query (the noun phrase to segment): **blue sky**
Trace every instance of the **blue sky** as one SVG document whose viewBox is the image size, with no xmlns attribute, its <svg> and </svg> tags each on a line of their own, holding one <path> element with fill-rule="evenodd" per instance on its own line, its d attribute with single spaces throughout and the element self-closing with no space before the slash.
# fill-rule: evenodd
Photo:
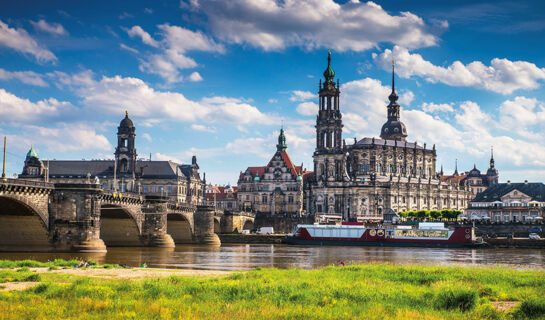
<svg viewBox="0 0 545 320">
<path fill-rule="evenodd" d="M 0 134 L 8 139 L 8 175 L 22 170 L 25 153 L 32 143 L 42 159 L 112 159 L 116 140 L 116 127 L 127 109 L 137 128 L 137 150 L 140 157 L 188 162 L 195 153 L 202 169 L 213 184 L 235 183 L 239 172 L 249 166 L 265 165 L 275 151 L 276 138 L 282 121 L 287 135 L 288 151 L 293 161 L 311 170 L 318 82 L 327 64 L 327 50 L 331 47 L 333 67 L 341 83 L 341 109 L 345 126 L 344 137 L 348 142 L 368 136 L 378 136 L 385 119 L 390 82 L 390 59 L 396 59 L 396 84 L 410 140 L 437 146 L 438 160 L 448 172 L 454 169 L 454 159 L 458 159 L 459 170 L 469 170 L 476 164 L 479 169 L 486 170 L 492 145 L 501 181 L 545 181 L 545 94 L 543 88 L 545 81 L 545 4 L 538 1 L 499 2 L 453 1 L 390 1 L 372 2 L 317 0 L 256 1 L 244 0 L 223 1 L 196 0 L 190 1 L 77 2 L 73 1 L 0 1 Z"/>
</svg>

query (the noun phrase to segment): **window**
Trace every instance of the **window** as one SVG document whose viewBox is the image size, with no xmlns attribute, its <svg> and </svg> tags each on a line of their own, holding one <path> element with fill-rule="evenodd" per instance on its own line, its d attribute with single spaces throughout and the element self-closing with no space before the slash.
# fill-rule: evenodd
<svg viewBox="0 0 545 320">
<path fill-rule="evenodd" d="M 377 172 L 381 172 L 382 170 L 381 171 L 382 167 L 380 164 L 377 164 Z"/>
<path fill-rule="evenodd" d="M 368 167 L 366 163 L 362 163 L 361 166 L 361 170 L 362 172 L 366 172 L 368 171 Z"/>
<path fill-rule="evenodd" d="M 246 200 L 249 200 L 250 198 L 250 196 L 248 195 L 246 195 Z"/>
<path fill-rule="evenodd" d="M 291 196 L 288 196 L 288 203 L 290 203 L 290 204 L 294 202 L 294 200 L 293 196 L 289 195 Z"/>
<path fill-rule="evenodd" d="M 107 183 L 105 182 L 104 184 L 103 182 L 102 189 L 106 190 L 107 188 Z"/>
<path fill-rule="evenodd" d="M 148 193 L 148 186 L 144 186 L 143 191 L 144 193 Z"/>
<path fill-rule="evenodd" d="M 159 193 L 163 193 L 164 189 L 164 187 L 163 186 L 159 186 L 159 190 L 158 191 Z"/>
<path fill-rule="evenodd" d="M 172 193 L 172 187 L 170 186 L 167 187 L 167 192 L 168 194 Z"/>
<path fill-rule="evenodd" d="M 262 203 L 267 203 L 268 202 L 267 199 L 267 195 L 262 195 Z"/>
<path fill-rule="evenodd" d="M 402 200 L 403 201 L 401 202 L 406 203 L 406 199 L 403 195 Z"/>
<path fill-rule="evenodd" d="M 156 187 L 155 186 L 151 186 L 151 192 L 154 193 L 156 192 Z"/>
<path fill-rule="evenodd" d="M 413 204 L 416 204 L 416 197 L 413 197 Z"/>
</svg>

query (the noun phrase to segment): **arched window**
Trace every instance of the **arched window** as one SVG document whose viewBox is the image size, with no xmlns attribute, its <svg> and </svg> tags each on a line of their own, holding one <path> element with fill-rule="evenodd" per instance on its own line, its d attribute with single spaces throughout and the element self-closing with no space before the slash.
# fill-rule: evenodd
<svg viewBox="0 0 545 320">
<path fill-rule="evenodd" d="M 393 165 L 390 164 L 388 167 L 388 173 L 392 173 L 394 170 L 393 169 Z"/>
<path fill-rule="evenodd" d="M 361 171 L 363 172 L 367 172 L 368 170 L 368 168 L 367 163 L 362 163 L 361 166 Z"/>
<path fill-rule="evenodd" d="M 381 171 L 382 167 L 381 164 L 377 164 L 377 172 L 381 172 L 382 170 Z"/>
</svg>

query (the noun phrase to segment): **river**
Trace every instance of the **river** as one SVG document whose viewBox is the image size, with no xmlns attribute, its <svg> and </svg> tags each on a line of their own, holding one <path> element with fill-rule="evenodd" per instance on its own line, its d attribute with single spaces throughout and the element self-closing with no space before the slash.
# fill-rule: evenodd
<svg viewBox="0 0 545 320">
<path fill-rule="evenodd" d="M 268 267 L 287 268 L 296 267 L 308 269 L 316 268 L 332 264 L 338 264 L 341 260 L 345 263 L 360 263 L 377 262 L 447 265 L 463 264 L 468 265 L 495 265 L 500 264 L 516 267 L 545 267 L 545 249 L 459 249 L 376 247 L 292 246 L 277 244 L 225 244 L 220 247 L 215 247 L 200 245 L 179 245 L 171 249 L 136 247 L 109 247 L 107 253 L 53 253 L 1 252 L 0 259 L 20 260 L 27 259 L 46 261 L 58 258 L 68 259 L 73 258 L 94 260 L 100 263 L 122 264 L 132 266 L 140 266 L 145 262 L 149 267 L 195 269 L 228 270 L 245 270 L 257 267 Z"/>
</svg>

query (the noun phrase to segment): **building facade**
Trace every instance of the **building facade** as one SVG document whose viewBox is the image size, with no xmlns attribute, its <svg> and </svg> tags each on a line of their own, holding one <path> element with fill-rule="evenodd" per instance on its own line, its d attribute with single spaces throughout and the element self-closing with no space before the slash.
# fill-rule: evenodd
<svg viewBox="0 0 545 320">
<path fill-rule="evenodd" d="M 387 108 L 387 120 L 381 128 L 380 138 L 367 137 L 348 145 L 342 137 L 342 114 L 340 108 L 340 83 L 334 81 L 335 74 L 331 65 L 331 52 L 328 57 L 328 65 L 324 73 L 325 82 L 319 84 L 319 109 L 316 122 L 316 147 L 313 155 L 314 172 L 305 179 L 306 209 L 323 220 L 349 220 L 354 221 L 381 220 L 385 210 L 391 209 L 396 212 L 409 210 L 434 209 L 462 209 L 467 206 L 470 195 L 468 188 L 457 184 L 450 184 L 440 180 L 436 171 L 436 148 L 406 141 L 407 130 L 400 118 L 400 107 L 397 103 L 398 97 L 395 91 L 394 69 L 392 72 L 392 90 Z"/>
<path fill-rule="evenodd" d="M 138 193 L 146 195 L 169 197 L 169 201 L 195 205 L 202 203 L 204 198 L 204 182 L 200 176 L 196 156 L 193 156 L 191 164 L 180 164 L 170 161 L 157 161 L 138 159 L 135 145 L 136 129 L 127 112 L 125 117 L 120 123 L 117 134 L 118 141 L 113 160 L 40 160 L 32 146 L 26 157 L 24 167 L 20 178 L 62 183 L 85 183 L 92 182 L 99 183 L 103 189 Z"/>
<path fill-rule="evenodd" d="M 286 150 L 287 146 L 283 128 L 281 129 L 278 139 L 277 150 L 269 162 L 266 166 L 252 167 L 248 167 L 244 172 L 240 172 L 238 183 L 238 206 L 240 210 L 252 211 L 258 213 L 300 215 L 304 213 L 303 208 L 303 165 L 295 167 Z"/>
<path fill-rule="evenodd" d="M 220 186 L 209 184 L 206 187 L 206 204 L 220 210 L 238 210 L 238 200 L 237 202 L 238 194 L 238 187 L 228 185 L 224 186 Z"/>
<path fill-rule="evenodd" d="M 471 193 L 473 198 L 491 186 L 498 183 L 499 177 L 499 173 L 495 166 L 493 155 L 493 149 L 491 152 L 490 165 L 486 173 L 482 174 L 480 170 L 477 169 L 475 164 L 473 169 L 467 172 L 459 174 L 457 167 L 457 162 L 456 164 L 454 173 L 451 175 L 444 175 L 442 168 L 439 174 L 441 180 L 450 183 L 457 183 L 463 186 L 467 186 Z"/>
<path fill-rule="evenodd" d="M 489 221 L 496 223 L 504 222 L 536 222 L 544 218 L 545 206 L 545 184 L 541 183 L 513 183 L 510 182 L 506 183 L 498 183 L 491 186 L 481 193 L 479 193 L 475 199 L 470 202 L 469 206 L 465 212 L 465 217 L 469 219 Z"/>
</svg>

